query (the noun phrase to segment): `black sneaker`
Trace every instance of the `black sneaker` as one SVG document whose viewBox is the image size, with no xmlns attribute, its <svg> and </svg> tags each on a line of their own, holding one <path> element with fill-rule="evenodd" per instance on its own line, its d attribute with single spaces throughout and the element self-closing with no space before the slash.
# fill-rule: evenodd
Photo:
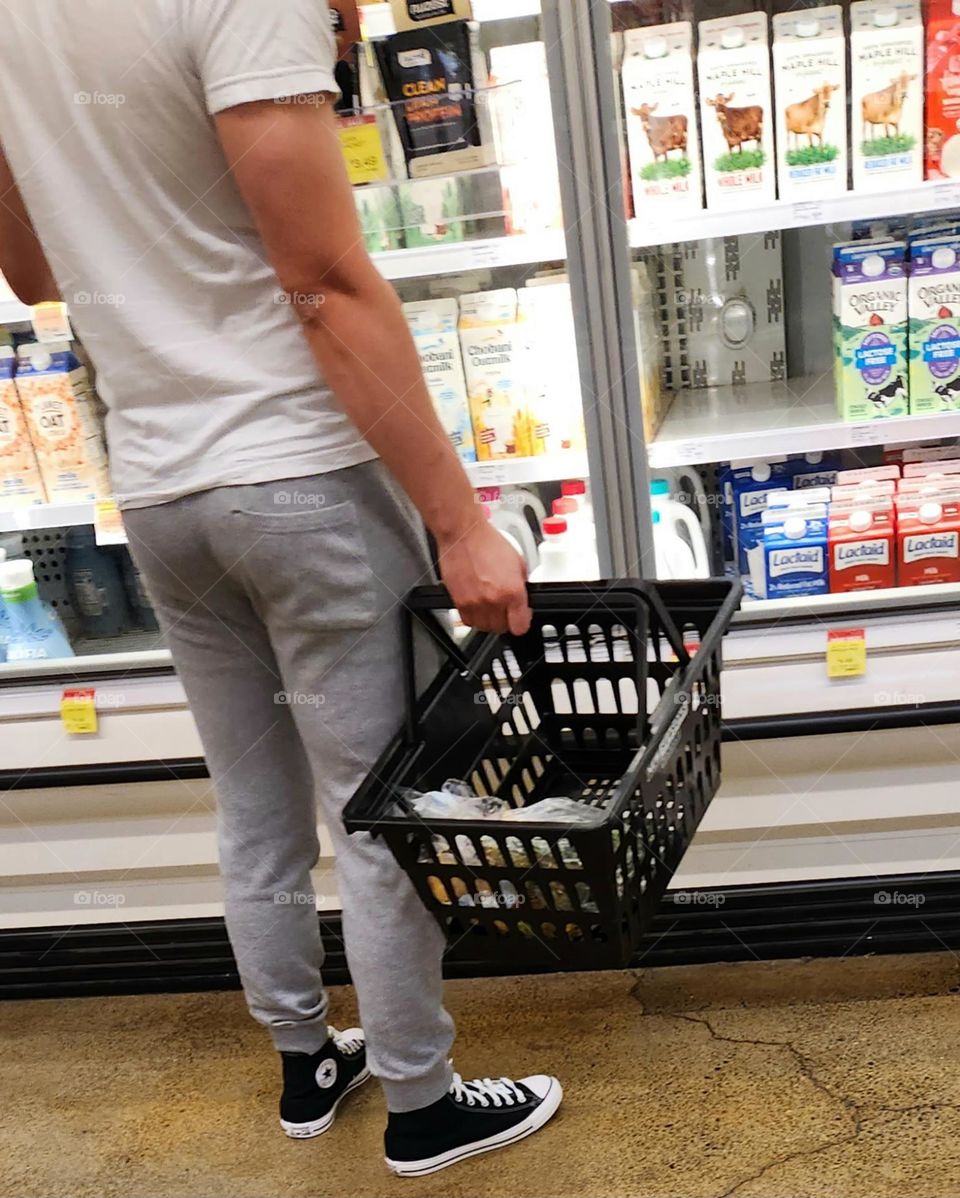
<svg viewBox="0 0 960 1198">
<path fill-rule="evenodd" d="M 420 1176 L 438 1171 L 469 1157 L 507 1146 L 536 1132 L 555 1114 L 562 1100 L 562 1087 L 556 1078 L 543 1075 L 527 1077 L 515 1082 L 505 1078 L 465 1082 L 456 1073 L 450 1091 L 434 1104 L 409 1113 L 390 1113 L 385 1137 L 386 1163 L 397 1175 Z"/>
<path fill-rule="evenodd" d="M 311 1054 L 283 1052 L 282 1057 L 284 1087 L 280 1103 L 280 1120 L 282 1129 L 290 1138 L 311 1138 L 321 1135 L 333 1125 L 338 1105 L 345 1096 L 368 1080 L 371 1075 L 367 1066 L 364 1035 L 361 1029 L 353 1028 L 340 1032 L 331 1027 L 329 1031 L 330 1039 L 317 1053 Z"/>
</svg>

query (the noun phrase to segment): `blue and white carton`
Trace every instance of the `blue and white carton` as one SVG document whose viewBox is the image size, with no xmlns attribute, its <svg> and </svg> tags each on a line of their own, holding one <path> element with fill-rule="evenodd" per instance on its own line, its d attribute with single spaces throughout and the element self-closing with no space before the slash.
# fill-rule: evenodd
<svg viewBox="0 0 960 1198">
<path fill-rule="evenodd" d="M 764 597 L 770 599 L 822 594 L 829 593 L 828 523 L 825 515 L 808 513 L 804 515 L 790 513 L 782 522 L 769 524 L 765 530 L 763 540 L 764 578 Z"/>
</svg>

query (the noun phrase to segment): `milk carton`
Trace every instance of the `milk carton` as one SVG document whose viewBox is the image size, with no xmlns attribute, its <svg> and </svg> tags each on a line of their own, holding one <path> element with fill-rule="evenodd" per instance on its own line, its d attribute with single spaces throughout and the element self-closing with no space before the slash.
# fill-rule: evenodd
<svg viewBox="0 0 960 1198">
<path fill-rule="evenodd" d="M 896 559 L 895 522 L 892 505 L 888 503 L 875 506 L 868 503 L 833 509 L 828 530 L 830 591 L 836 593 L 881 589 L 896 586 Z"/>
<path fill-rule="evenodd" d="M 928 585 L 960 582 L 960 499 L 931 500 L 918 497 L 916 502 L 901 505 L 898 523 L 898 575 L 900 586 Z"/>
<path fill-rule="evenodd" d="M 779 198 L 797 201 L 832 196 L 846 192 L 848 176 L 847 133 L 847 51 L 842 9 L 838 4 L 809 10 L 781 13 L 773 18 L 776 126 Z"/>
<path fill-rule="evenodd" d="M 92 501 L 110 496 L 106 454 L 100 425 L 87 373 L 67 345 L 53 344 L 47 345 L 30 344 L 19 347 L 16 385 L 48 498 L 51 505 Z"/>
<path fill-rule="evenodd" d="M 530 443 L 529 422 L 522 385 L 522 357 L 521 332 L 517 323 L 518 305 L 517 293 L 513 288 L 461 295 L 459 329 L 468 394 L 478 460 L 485 461 L 528 456 L 534 451 Z"/>
<path fill-rule="evenodd" d="M 776 177 L 767 14 L 758 12 L 700 22 L 698 72 L 701 103 L 701 123 L 707 208 L 728 209 L 767 203 L 776 199 Z"/>
<path fill-rule="evenodd" d="M 798 489 L 830 487 L 836 484 L 841 460 L 838 453 L 813 451 L 791 460 L 790 465 L 794 488 Z"/>
<path fill-rule="evenodd" d="M 765 597 L 771 599 L 828 593 L 829 579 L 827 560 L 827 520 L 822 517 L 788 513 L 782 522 L 769 525 L 764 532 L 763 549 L 765 565 Z"/>
<path fill-rule="evenodd" d="M 463 463 L 475 463 L 477 458 L 462 360 L 458 329 L 459 311 L 456 299 L 440 299 L 403 304 L 403 310 L 415 342 L 426 382 L 438 416 Z"/>
<path fill-rule="evenodd" d="M 904 242 L 885 242 L 875 244 L 841 245 L 834 248 L 834 296 L 836 305 L 837 409 L 844 420 L 860 422 L 881 418 L 907 415 L 909 411 L 907 344 L 907 284 Z"/>
<path fill-rule="evenodd" d="M 570 286 L 565 282 L 548 282 L 518 291 L 518 316 L 524 351 L 524 387 L 529 414 L 533 453 L 560 454 L 585 450 L 586 441 L 581 394 L 575 323 Z"/>
<path fill-rule="evenodd" d="M 14 349 L 4 345 L 0 349 L 0 511 L 46 503 L 46 497 L 38 466 L 14 380 L 16 358 Z"/>
<path fill-rule="evenodd" d="M 922 477 L 940 477 L 960 473 L 960 459 L 953 458 L 933 461 L 923 461 L 907 463 L 903 466 L 903 478 L 908 479 Z"/>
<path fill-rule="evenodd" d="M 759 544 L 763 534 L 762 518 L 770 495 L 790 487 L 790 464 L 785 456 L 759 461 L 734 462 L 721 476 L 720 483 L 724 502 L 725 520 L 729 527 L 731 550 L 741 575 L 748 579 L 751 571 L 749 553 Z"/>
<path fill-rule="evenodd" d="M 909 331 L 910 411 L 914 414 L 960 409 L 960 234 L 949 234 L 912 242 L 909 283 Z"/>
<path fill-rule="evenodd" d="M 692 46 L 692 26 L 688 21 L 625 31 L 625 55 L 622 74 L 636 217 L 666 217 L 703 208 L 702 182 Z"/>
<path fill-rule="evenodd" d="M 929 0 L 927 15 L 926 110 L 925 165 L 927 179 L 960 178 L 960 0 Z"/>
<path fill-rule="evenodd" d="M 836 483 L 838 486 L 865 485 L 869 486 L 877 482 L 895 482 L 901 478 L 901 468 L 893 462 L 883 466 L 847 470 L 838 472 Z"/>
<path fill-rule="evenodd" d="M 924 34 L 919 0 L 859 0 L 850 7 L 853 187 L 855 191 L 882 191 L 911 185 L 923 179 L 924 101 Z"/>
</svg>

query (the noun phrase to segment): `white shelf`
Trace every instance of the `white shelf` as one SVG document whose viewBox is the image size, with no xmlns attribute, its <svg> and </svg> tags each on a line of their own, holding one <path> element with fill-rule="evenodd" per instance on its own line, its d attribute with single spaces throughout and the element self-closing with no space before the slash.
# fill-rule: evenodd
<svg viewBox="0 0 960 1198">
<path fill-rule="evenodd" d="M 566 260 L 566 241 L 563 231 L 546 233 L 510 236 L 449 243 L 419 248 L 387 251 L 373 254 L 373 259 L 383 276 L 391 280 L 427 277 L 492 267 L 533 264 Z"/>
<path fill-rule="evenodd" d="M 648 215 L 630 222 L 630 241 L 634 248 L 729 235 L 754 233 L 825 224 L 834 224 L 943 210 L 960 206 L 960 181 L 930 181 L 908 188 L 875 193 L 848 193 L 828 200 L 799 202 L 779 201 L 753 208 L 746 206 L 728 211 L 702 211 L 658 221 Z"/>
<path fill-rule="evenodd" d="M 570 453 L 564 456 L 555 455 L 478 463 L 465 467 L 475 488 L 585 479 L 589 477 L 589 466 L 586 453 Z"/>
<path fill-rule="evenodd" d="M 0 510 L 0 533 L 92 525 L 95 521 L 95 505 L 91 502 L 64 505 L 40 505 L 10 510 Z"/>
<path fill-rule="evenodd" d="M 652 469 L 688 464 L 702 464 L 777 454 L 910 442 L 960 435 L 960 411 L 939 414 L 878 419 L 863 424 L 840 421 L 835 405 L 832 373 L 820 377 L 792 379 L 785 383 L 759 383 L 679 392 L 656 441 L 648 449 Z"/>
<path fill-rule="evenodd" d="M 0 300 L 0 325 L 27 322 L 31 320 L 32 311 L 29 307 L 21 304 L 15 300 Z"/>
<path fill-rule="evenodd" d="M 960 606 L 960 583 L 949 583 L 927 586 L 903 587 L 840 594 L 836 593 L 762 600 L 745 598 L 741 610 L 734 617 L 735 624 L 759 620 L 777 622 L 795 618 L 819 623 L 828 620 L 836 627 L 837 620 L 858 619 L 868 615 L 874 619 L 913 607 Z M 950 632 L 951 641 L 956 640 L 956 625 L 953 621 Z"/>
</svg>

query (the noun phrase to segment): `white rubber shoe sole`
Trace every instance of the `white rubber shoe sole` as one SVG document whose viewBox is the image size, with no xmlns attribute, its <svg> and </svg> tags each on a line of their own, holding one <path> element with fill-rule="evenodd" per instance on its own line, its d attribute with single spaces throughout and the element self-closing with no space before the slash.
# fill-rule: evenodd
<svg viewBox="0 0 960 1198">
<path fill-rule="evenodd" d="M 486 1139 L 463 1145 L 431 1158 L 415 1161 L 396 1162 L 385 1157 L 387 1166 L 396 1174 L 403 1177 L 417 1177 L 436 1172 L 474 1156 L 506 1147 L 531 1135 L 544 1126 L 554 1115 L 562 1102 L 563 1092 L 560 1082 L 551 1076 L 550 1084 L 540 1104 L 526 1119 L 512 1128 Z"/>
<path fill-rule="evenodd" d="M 370 1079 L 371 1075 L 369 1068 L 364 1068 L 338 1098 L 332 1109 L 321 1119 L 306 1123 L 293 1123 L 280 1119 L 281 1128 L 288 1137 L 295 1139 L 305 1139 L 314 1138 L 323 1134 L 333 1126 L 340 1103 L 353 1091 Z"/>
</svg>

